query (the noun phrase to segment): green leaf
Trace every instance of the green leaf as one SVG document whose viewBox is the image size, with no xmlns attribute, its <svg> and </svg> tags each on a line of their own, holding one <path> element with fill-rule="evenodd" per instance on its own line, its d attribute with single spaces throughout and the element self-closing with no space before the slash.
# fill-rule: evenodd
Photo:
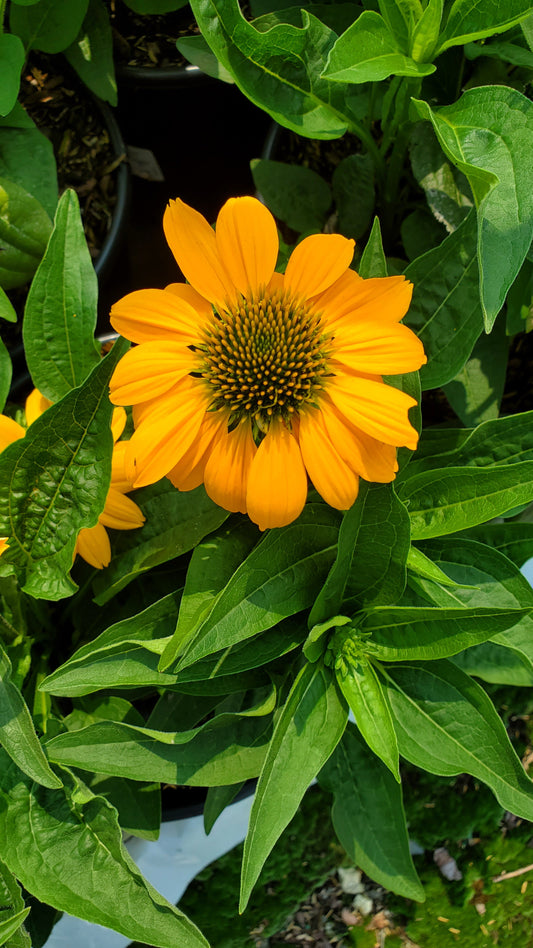
<svg viewBox="0 0 533 948">
<path fill-rule="evenodd" d="M 533 104 L 517 90 L 503 86 L 468 89 L 454 105 L 432 110 L 425 102 L 412 100 L 420 117 L 431 121 L 443 149 L 453 163 L 466 174 L 475 197 L 478 222 L 478 254 L 481 302 L 484 314 L 486 330 L 490 331 L 497 315 L 530 247 L 533 236 L 533 174 L 526 159 L 533 147 Z M 508 248 L 508 253 L 501 255 L 502 244 Z"/>
<path fill-rule="evenodd" d="M 103 605 L 138 576 L 155 566 L 173 559 L 194 548 L 203 538 L 216 529 L 228 518 L 229 513 L 212 502 L 202 486 L 187 492 L 178 491 L 167 478 L 156 484 L 138 491 L 133 496 L 146 518 L 146 523 L 136 537 L 131 535 L 134 531 L 124 531 L 117 540 L 112 561 L 107 569 L 97 576 L 94 586 L 96 594 L 95 599 L 99 605 Z"/>
<path fill-rule="evenodd" d="M 401 661 L 445 658 L 502 633 L 505 633 L 533 610 L 533 599 L 527 608 L 500 608 L 488 604 L 484 607 L 479 605 L 472 607 L 429 608 L 405 606 L 395 607 L 377 607 L 365 614 L 357 626 L 358 633 L 369 635 L 369 639 L 361 646 L 380 661 Z"/>
<path fill-rule="evenodd" d="M 40 203 L 20 186 L 5 178 L 0 178 L 0 286 L 7 290 L 23 285 L 29 281 L 35 271 L 44 252 L 52 227 L 50 218 Z"/>
<path fill-rule="evenodd" d="M 455 0 L 450 9 L 445 27 L 441 35 L 437 55 L 452 46 L 461 45 L 467 42 L 504 32 L 530 15 L 532 8 L 531 0 L 506 0 L 505 5 L 496 0 L 486 0 L 481 4 L 472 4 L 471 0 Z"/>
<path fill-rule="evenodd" d="M 475 342 L 483 330 L 483 320 L 479 297 L 475 236 L 475 219 L 473 213 L 438 246 L 412 262 L 405 271 L 405 276 L 413 282 L 414 288 L 412 302 L 404 322 L 417 333 L 424 346 L 428 361 L 420 370 L 420 381 L 424 390 L 441 386 L 455 377 L 469 357 Z"/>
<path fill-rule="evenodd" d="M 369 748 L 354 726 L 349 723 L 337 747 L 318 776 L 319 784 L 333 794 L 332 819 L 336 834 L 351 860 L 380 885 L 406 898 L 424 901 L 424 891 L 418 879 L 409 850 L 409 842 L 400 786 L 386 766 Z"/>
<path fill-rule="evenodd" d="M 439 775 L 450 776 L 465 772 L 481 780 L 489 786 L 502 806 L 519 816 L 529 820 L 533 814 L 533 785 L 511 745 L 502 721 L 483 689 L 450 661 L 438 660 L 426 663 L 389 666 L 387 670 L 390 677 L 388 689 L 401 755 L 419 767 Z"/>
<path fill-rule="evenodd" d="M 12 365 L 9 353 L 1 339 L 0 340 L 0 411 L 2 410 L 5 404 L 11 387 L 12 371 Z"/>
<path fill-rule="evenodd" d="M 286 702 L 279 716 L 259 778 L 250 816 L 249 829 L 245 840 L 241 882 L 240 912 L 244 910 L 262 867 L 277 840 L 294 815 L 308 786 L 325 763 L 339 741 L 346 726 L 347 712 L 344 704 L 339 698 L 335 681 L 329 670 L 316 664 L 306 664 L 296 679 Z"/>
<path fill-rule="evenodd" d="M 2 318 L 9 322 L 17 322 L 17 314 L 7 295 L 4 290 L 0 286 L 0 318 Z"/>
<path fill-rule="evenodd" d="M 123 832 L 132 834 L 142 839 L 151 840 L 157 840 L 160 832 L 161 814 L 161 789 L 159 784 L 136 781 L 96 774 L 87 776 L 93 777 L 86 782 L 92 792 L 105 798 L 118 811 L 118 821 Z"/>
<path fill-rule="evenodd" d="M 204 74 L 230 84 L 234 82 L 233 77 L 226 68 L 219 62 L 202 35 L 192 35 L 190 36 L 178 37 L 176 41 L 176 46 L 181 55 L 193 65 L 197 66 Z"/>
<path fill-rule="evenodd" d="M 515 507 L 533 501 L 533 462 L 528 461 L 523 463 L 479 468 L 448 467 L 442 470 L 426 471 L 414 476 L 399 487 L 400 500 L 408 507 L 411 524 L 412 539 L 417 540 L 441 536 L 479 524 L 498 516 Z"/>
<path fill-rule="evenodd" d="M 533 523 L 504 522 L 499 524 L 484 524 L 474 528 L 468 532 L 468 536 L 496 549 L 517 566 L 522 567 L 525 562 L 533 556 Z"/>
<path fill-rule="evenodd" d="M 23 334 L 26 358 L 34 385 L 52 402 L 58 401 L 65 394 L 82 383 L 100 359 L 94 339 L 97 315 L 97 280 L 84 234 L 76 192 L 68 189 L 62 195 L 57 208 L 53 229 L 46 251 L 31 285 L 26 304 L 23 326 Z"/>
<path fill-rule="evenodd" d="M 412 32 L 410 55 L 417 62 L 423 63 L 431 61 L 435 56 L 435 52 L 438 42 L 443 10 L 443 0 L 430 0 Z"/>
<path fill-rule="evenodd" d="M 101 0 L 89 0 L 88 9 L 79 32 L 75 39 L 65 50 L 65 56 L 82 80 L 95 95 L 113 106 L 117 106 L 117 88 L 114 70 L 112 32 L 108 11 Z"/>
<path fill-rule="evenodd" d="M 373 603 L 389 603 L 400 598 L 405 587 L 406 571 L 406 561 L 410 544 L 409 516 L 403 505 L 398 499 L 391 485 L 370 485 L 361 480 L 359 495 L 351 509 L 344 514 L 339 532 L 337 553 L 335 561 L 315 602 L 309 618 L 310 627 L 341 612 L 350 614 L 354 609 Z"/>
<path fill-rule="evenodd" d="M 383 80 L 392 75 L 409 76 L 428 76 L 436 70 L 433 64 L 415 62 L 411 57 L 404 55 L 395 36 L 390 30 L 382 16 L 373 11 L 365 11 L 338 39 L 330 51 L 322 77 L 336 81 L 355 83 L 374 82 Z"/>
<path fill-rule="evenodd" d="M 40 203 L 48 215 L 53 218 L 57 206 L 58 192 L 56 162 L 52 143 L 34 124 L 29 117 L 29 127 L 0 127 L 0 176 L 17 184 Z"/>
<path fill-rule="evenodd" d="M 186 5 L 186 0 L 125 0 L 127 6 L 135 12 L 143 15 L 156 14 L 162 14 L 177 10 Z"/>
<path fill-rule="evenodd" d="M 355 663 L 347 663 L 336 671 L 338 684 L 354 716 L 355 722 L 368 746 L 385 764 L 399 783 L 400 781 L 398 747 L 389 702 L 376 671 L 368 660 L 360 659 Z"/>
<path fill-rule="evenodd" d="M 255 186 L 260 193 L 267 206 L 276 217 L 298 233 L 322 230 L 327 218 L 328 212 L 332 202 L 332 195 L 329 186 L 318 173 L 302 165 L 292 165 L 284 162 L 262 159 L 255 159 L 250 163 Z"/>
<path fill-rule="evenodd" d="M 361 258 L 358 272 L 360 276 L 364 278 L 385 277 L 388 275 L 386 259 L 383 249 L 379 219 L 375 216 L 370 235 Z"/>
<path fill-rule="evenodd" d="M 511 336 L 521 332 L 530 332 L 533 325 L 533 265 L 527 256 L 518 275 L 509 291 L 506 302 L 506 333 Z"/>
<path fill-rule="evenodd" d="M 162 672 L 170 667 L 176 660 L 182 651 L 185 643 L 196 631 L 212 609 L 220 593 L 233 574 L 259 539 L 260 534 L 257 528 L 249 520 L 233 519 L 221 529 L 197 545 L 191 556 L 177 622 L 172 638 L 162 654 L 159 667 Z"/>
<path fill-rule="evenodd" d="M 51 788 L 61 788 L 61 782 L 51 769 L 35 732 L 30 712 L 20 692 L 11 679 L 12 666 L 8 656 L 0 645 L 0 742 L 6 751 L 23 772 L 42 785 Z"/>
<path fill-rule="evenodd" d="M 452 407 L 465 426 L 472 426 L 498 417 L 505 384 L 509 343 L 504 318 L 496 322 L 492 332 L 488 335 L 483 332 L 475 344 L 471 355 L 458 375 L 443 388 Z"/>
<path fill-rule="evenodd" d="M 225 808 L 231 804 L 244 786 L 244 782 L 221 787 L 209 787 L 204 805 L 203 817 L 205 833 L 209 835 L 215 823 Z"/>
<path fill-rule="evenodd" d="M 2 76 L 2 83 L 0 87 L 0 115 L 7 115 L 12 109 L 17 99 L 20 85 L 20 78 L 25 56 L 24 47 L 19 37 L 8 33 L 1 33 L 0 38 L 0 69 Z"/>
<path fill-rule="evenodd" d="M 213 609 L 196 633 L 178 666 L 178 672 L 207 656 L 245 640 L 278 624 L 282 619 L 295 614 L 309 607 L 314 599 L 317 585 L 321 583 L 334 558 L 338 534 L 339 514 L 323 504 L 308 504 L 296 522 L 284 527 L 270 530 L 233 575 L 217 599 Z"/>
<path fill-rule="evenodd" d="M 55 908 L 118 931 L 132 939 L 150 943 L 158 948 L 209 948 L 196 927 L 177 909 L 165 900 L 141 875 L 124 847 L 116 812 L 102 797 L 95 796 L 65 771 L 65 791 L 52 791 L 37 786 L 6 761 L 4 754 L 0 773 L 0 796 L 3 802 L 0 814 L 0 850 L 10 870 L 35 897 Z"/>
<path fill-rule="evenodd" d="M 403 219 L 400 227 L 401 239 L 406 256 L 411 261 L 440 245 L 447 235 L 443 227 L 429 212 L 422 208 L 417 208 Z"/>
<path fill-rule="evenodd" d="M 342 160 L 333 171 L 332 180 L 332 189 L 338 216 L 338 232 L 349 238 L 359 239 L 369 228 L 375 203 L 374 170 L 374 164 L 370 155 L 366 153 L 350 155 Z"/>
<path fill-rule="evenodd" d="M 473 207 L 473 196 L 466 176 L 448 161 L 439 143 L 432 126 L 426 122 L 416 122 L 411 131 L 409 145 L 411 163 L 414 176 L 425 193 L 428 205 L 436 220 L 443 224 L 450 233 L 458 227 Z"/>
<path fill-rule="evenodd" d="M 59 53 L 73 42 L 80 29 L 88 7 L 88 0 L 40 0 L 30 6 L 11 5 L 10 16 L 10 31 L 18 35 L 26 48 L 26 52 L 32 48 L 48 53 Z"/>
<path fill-rule="evenodd" d="M 222 786 L 258 776 L 271 733 L 271 717 L 231 713 L 221 713 L 199 728 L 186 731 L 166 732 L 114 722 L 100 722 L 78 730 L 61 734 L 49 741 L 46 746 L 51 760 L 71 766 L 128 779 L 194 786 Z"/>
<path fill-rule="evenodd" d="M 458 585 L 424 553 L 415 547 L 411 545 L 408 555 L 406 564 L 408 569 L 423 577 L 446 586 L 454 586 Z"/>
<path fill-rule="evenodd" d="M 332 83 L 320 77 L 320 71 L 330 49 L 337 38 L 336 33 L 306 10 L 302 11 L 302 28 L 282 23 L 262 32 L 246 21 L 236 0 L 192 0 L 191 7 L 203 36 L 217 58 L 231 75 L 242 92 L 284 126 L 309 137 L 324 139 L 339 137 L 350 127 L 352 131 L 362 131 L 361 123 L 366 111 L 366 90 L 361 94 L 342 84 Z"/>
<path fill-rule="evenodd" d="M 110 426 L 112 411 L 108 398 L 108 384 L 116 363 L 126 350 L 123 342 L 117 342 L 108 356 L 97 365 L 86 381 L 52 406 L 30 426 L 25 437 L 8 446 L 0 456 L 0 535 L 9 537 L 9 546 L 2 556 L 2 563 L 16 572 L 25 591 L 36 598 L 60 599 L 76 589 L 67 574 L 71 567 L 77 534 L 81 528 L 93 526 L 103 508 L 110 483 L 112 438 Z"/>
<path fill-rule="evenodd" d="M 0 944 L 8 944 L 7 948 L 31 948 L 31 942 L 25 930 L 20 928 L 31 908 L 26 908 L 18 882 L 4 863 L 0 862 Z M 8 940 L 16 933 L 18 937 L 13 942 Z"/>
<path fill-rule="evenodd" d="M 477 677 L 487 682 L 496 684 L 511 685 L 515 687 L 533 687 L 533 666 L 518 653 L 511 649 L 490 641 L 468 649 L 454 656 L 451 661 L 469 675 Z"/>
</svg>

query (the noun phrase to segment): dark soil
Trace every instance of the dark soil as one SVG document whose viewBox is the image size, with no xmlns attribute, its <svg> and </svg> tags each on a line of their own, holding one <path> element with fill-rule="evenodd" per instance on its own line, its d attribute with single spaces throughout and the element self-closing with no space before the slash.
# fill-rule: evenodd
<svg viewBox="0 0 533 948">
<path fill-rule="evenodd" d="M 165 14 L 140 15 L 131 10 L 122 0 L 107 0 L 113 34 L 113 50 L 115 62 L 119 68 L 129 66 L 155 68 L 183 67 L 188 63 L 177 50 L 176 41 L 179 37 L 199 32 L 195 21 L 188 4 L 180 10 Z"/>
</svg>

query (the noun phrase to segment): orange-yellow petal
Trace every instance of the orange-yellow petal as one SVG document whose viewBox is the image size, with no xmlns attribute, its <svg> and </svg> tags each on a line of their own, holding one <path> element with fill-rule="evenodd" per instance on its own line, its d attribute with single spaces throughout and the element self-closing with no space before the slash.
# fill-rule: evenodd
<svg viewBox="0 0 533 948">
<path fill-rule="evenodd" d="M 223 206 L 219 213 L 216 224 L 216 240 L 219 256 L 235 287 L 245 296 L 256 295 L 258 290 L 265 287 L 272 277 L 278 256 L 279 242 L 275 221 L 271 213 L 260 201 L 253 197 L 230 198 Z"/>
<path fill-rule="evenodd" d="M 313 234 L 303 240 L 295 247 L 288 261 L 285 273 L 285 286 L 289 288 L 293 294 L 305 299 L 315 296 L 330 287 L 348 268 L 353 257 L 355 242 L 337 234 Z"/>
<path fill-rule="evenodd" d="M 330 328 L 335 328 L 339 323 L 351 325 L 358 320 L 366 320 L 379 323 L 399 322 L 407 312 L 412 298 L 413 286 L 403 275 L 381 278 L 363 279 L 352 271 L 348 271 L 336 283 L 323 293 L 318 295 L 313 301 L 316 308 L 321 311 Z"/>
<path fill-rule="evenodd" d="M 296 439 L 281 421 L 274 420 L 259 447 L 250 468 L 246 501 L 247 510 L 251 520 L 257 524 L 261 530 L 287 525 L 297 518 L 304 507 L 307 495 L 307 477 L 299 446 Z"/>
<path fill-rule="evenodd" d="M 4 415 L 0 415 L 0 452 L 4 450 L 8 445 L 25 436 L 25 429 L 12 419 Z"/>
<path fill-rule="evenodd" d="M 409 372 L 416 370 L 427 361 L 421 341 L 410 329 L 402 324 L 389 322 L 382 323 L 377 320 L 361 320 L 357 318 L 349 325 L 345 323 L 336 325 L 333 358 L 341 362 L 350 371 L 382 375 L 387 374 L 391 375 Z"/>
<path fill-rule="evenodd" d="M 211 318 L 213 313 L 211 304 L 194 289 L 194 287 L 187 283 L 171 283 L 165 287 L 165 291 L 170 292 L 186 302 L 206 321 Z"/>
<path fill-rule="evenodd" d="M 206 399 L 197 392 L 197 387 L 185 378 L 181 384 L 175 387 L 175 392 L 180 395 L 171 408 L 163 396 L 158 410 L 155 406 L 139 425 L 127 445 L 125 460 L 126 476 L 136 488 L 156 482 L 171 471 L 189 448 L 197 436 L 206 409 Z"/>
<path fill-rule="evenodd" d="M 27 426 L 31 425 L 41 414 L 51 406 L 52 402 L 48 399 L 35 387 L 32 392 L 27 396 L 25 403 L 25 411 Z"/>
<path fill-rule="evenodd" d="M 309 476 L 315 488 L 329 505 L 340 510 L 347 510 L 353 505 L 358 493 L 359 479 L 349 465 L 343 459 L 332 443 L 327 430 L 320 409 L 308 408 L 300 413 L 298 439 L 303 460 Z"/>
<path fill-rule="evenodd" d="M 212 500 L 224 509 L 234 512 L 246 513 L 246 497 L 249 473 L 254 458 L 258 450 L 253 440 L 250 423 L 246 421 L 239 424 L 232 432 L 220 431 L 207 460 L 204 475 L 205 489 Z"/>
<path fill-rule="evenodd" d="M 186 345 L 197 343 L 205 320 L 185 299 L 178 297 L 175 293 L 159 289 L 142 289 L 128 294 L 115 303 L 111 308 L 110 319 L 113 328 L 124 337 L 135 343 L 140 343 L 155 340 L 169 339 L 182 342 Z"/>
<path fill-rule="evenodd" d="M 127 417 L 126 411 L 121 407 L 117 407 L 113 409 L 111 427 L 113 442 L 116 443 L 122 434 L 126 425 Z"/>
<path fill-rule="evenodd" d="M 75 550 L 75 555 L 78 554 L 88 563 L 95 568 L 102 569 L 108 566 L 111 559 L 111 550 L 109 538 L 105 529 L 101 523 L 97 523 L 94 527 L 82 529 L 78 535 Z"/>
<path fill-rule="evenodd" d="M 177 488 L 183 491 L 189 491 L 203 483 L 205 468 L 213 442 L 222 427 L 226 427 L 227 416 L 220 412 L 206 412 L 196 438 L 177 464 L 167 475 L 172 484 Z"/>
<path fill-rule="evenodd" d="M 114 447 L 112 457 L 112 462 L 111 485 L 114 489 L 124 493 L 132 489 L 132 483 L 126 478 L 125 465 L 125 455 L 128 441 L 120 441 Z"/>
<path fill-rule="evenodd" d="M 135 502 L 115 488 L 110 487 L 108 493 L 103 511 L 99 517 L 99 522 L 106 527 L 122 530 L 128 530 L 140 527 L 144 524 L 145 518 L 141 510 Z"/>
<path fill-rule="evenodd" d="M 225 300 L 235 298 L 235 286 L 220 259 L 215 234 L 203 215 L 179 199 L 169 202 L 164 214 L 163 227 L 168 244 L 184 276 L 202 297 L 215 304 L 223 304 Z"/>
<path fill-rule="evenodd" d="M 407 394 L 385 383 L 350 375 L 342 375 L 331 378 L 328 388 L 328 393 L 337 408 L 351 423 L 379 441 L 392 445 L 403 446 L 415 449 L 418 441 L 418 434 L 408 420 L 408 410 L 417 404 L 416 400 Z"/>
<path fill-rule="evenodd" d="M 129 350 L 118 363 L 110 381 L 110 399 L 114 404 L 131 405 L 143 402 L 163 394 L 197 367 L 197 359 L 192 351 L 181 342 L 168 339 L 164 341 L 157 340 L 143 343 Z"/>
<path fill-rule="evenodd" d="M 8 544 L 9 538 L 7 537 L 0 537 L 0 557 L 4 551 L 8 548 Z"/>
<path fill-rule="evenodd" d="M 395 479 L 398 468 L 396 453 L 396 447 L 376 440 L 353 425 L 340 413 L 329 399 L 326 397 L 321 400 L 320 407 L 325 425 L 332 442 L 337 451 L 355 473 L 361 476 L 367 481 L 375 483 L 388 483 Z"/>
</svg>

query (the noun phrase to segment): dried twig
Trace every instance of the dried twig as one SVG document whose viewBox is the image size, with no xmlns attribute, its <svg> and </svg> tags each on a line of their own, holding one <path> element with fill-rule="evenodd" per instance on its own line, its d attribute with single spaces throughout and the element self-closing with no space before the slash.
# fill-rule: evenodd
<svg viewBox="0 0 533 948">
<path fill-rule="evenodd" d="M 492 882 L 496 883 L 511 878 L 519 876 L 529 871 L 533 871 L 533 863 L 531 864 L 510 872 L 503 872 L 499 875 L 492 878 Z"/>
</svg>

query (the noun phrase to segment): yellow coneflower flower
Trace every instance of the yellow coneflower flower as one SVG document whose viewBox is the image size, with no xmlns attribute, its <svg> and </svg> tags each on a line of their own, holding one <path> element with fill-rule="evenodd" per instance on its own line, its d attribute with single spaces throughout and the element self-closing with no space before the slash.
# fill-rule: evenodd
<svg viewBox="0 0 533 948">
<path fill-rule="evenodd" d="M 299 515 L 307 497 L 307 475 L 327 503 L 340 510 L 348 509 L 357 497 L 359 476 L 374 482 L 392 482 L 397 471 L 396 446 L 417 447 L 417 433 L 407 417 L 416 400 L 384 382 L 380 377 L 417 370 L 426 360 L 421 343 L 411 330 L 400 323 L 410 304 L 412 286 L 403 276 L 366 280 L 350 269 L 355 243 L 337 234 L 309 236 L 294 248 L 284 275 L 275 272 L 279 240 L 273 216 L 256 198 L 244 197 L 229 199 L 219 212 L 215 233 L 203 216 L 180 200 L 170 202 L 162 221 L 167 241 L 188 283 L 132 292 L 112 306 L 111 323 L 116 330 L 137 345 L 119 362 L 111 381 L 111 401 L 117 405 L 133 405 L 136 429 L 126 448 L 126 472 L 135 487 L 150 484 L 166 476 L 182 491 L 204 484 L 208 495 L 224 509 L 246 513 L 262 529 L 287 525 Z"/>
<path fill-rule="evenodd" d="M 133 487 L 125 476 L 124 457 L 126 442 L 116 443 L 123 432 L 126 422 L 126 412 L 122 409 L 114 409 L 111 426 L 114 442 L 111 483 L 103 510 L 95 526 L 82 529 L 78 535 L 74 553 L 74 557 L 78 554 L 95 568 L 101 569 L 109 565 L 111 557 L 111 549 L 106 527 L 122 530 L 136 529 L 144 524 L 145 518 L 137 504 L 124 495 Z M 29 427 L 52 403 L 35 388 L 26 399 L 25 408 L 26 419 Z M 25 435 L 26 430 L 7 416 L 0 416 L 0 452 L 9 444 Z M 8 545 L 8 538 L 0 538 L 0 555 Z"/>
</svg>

